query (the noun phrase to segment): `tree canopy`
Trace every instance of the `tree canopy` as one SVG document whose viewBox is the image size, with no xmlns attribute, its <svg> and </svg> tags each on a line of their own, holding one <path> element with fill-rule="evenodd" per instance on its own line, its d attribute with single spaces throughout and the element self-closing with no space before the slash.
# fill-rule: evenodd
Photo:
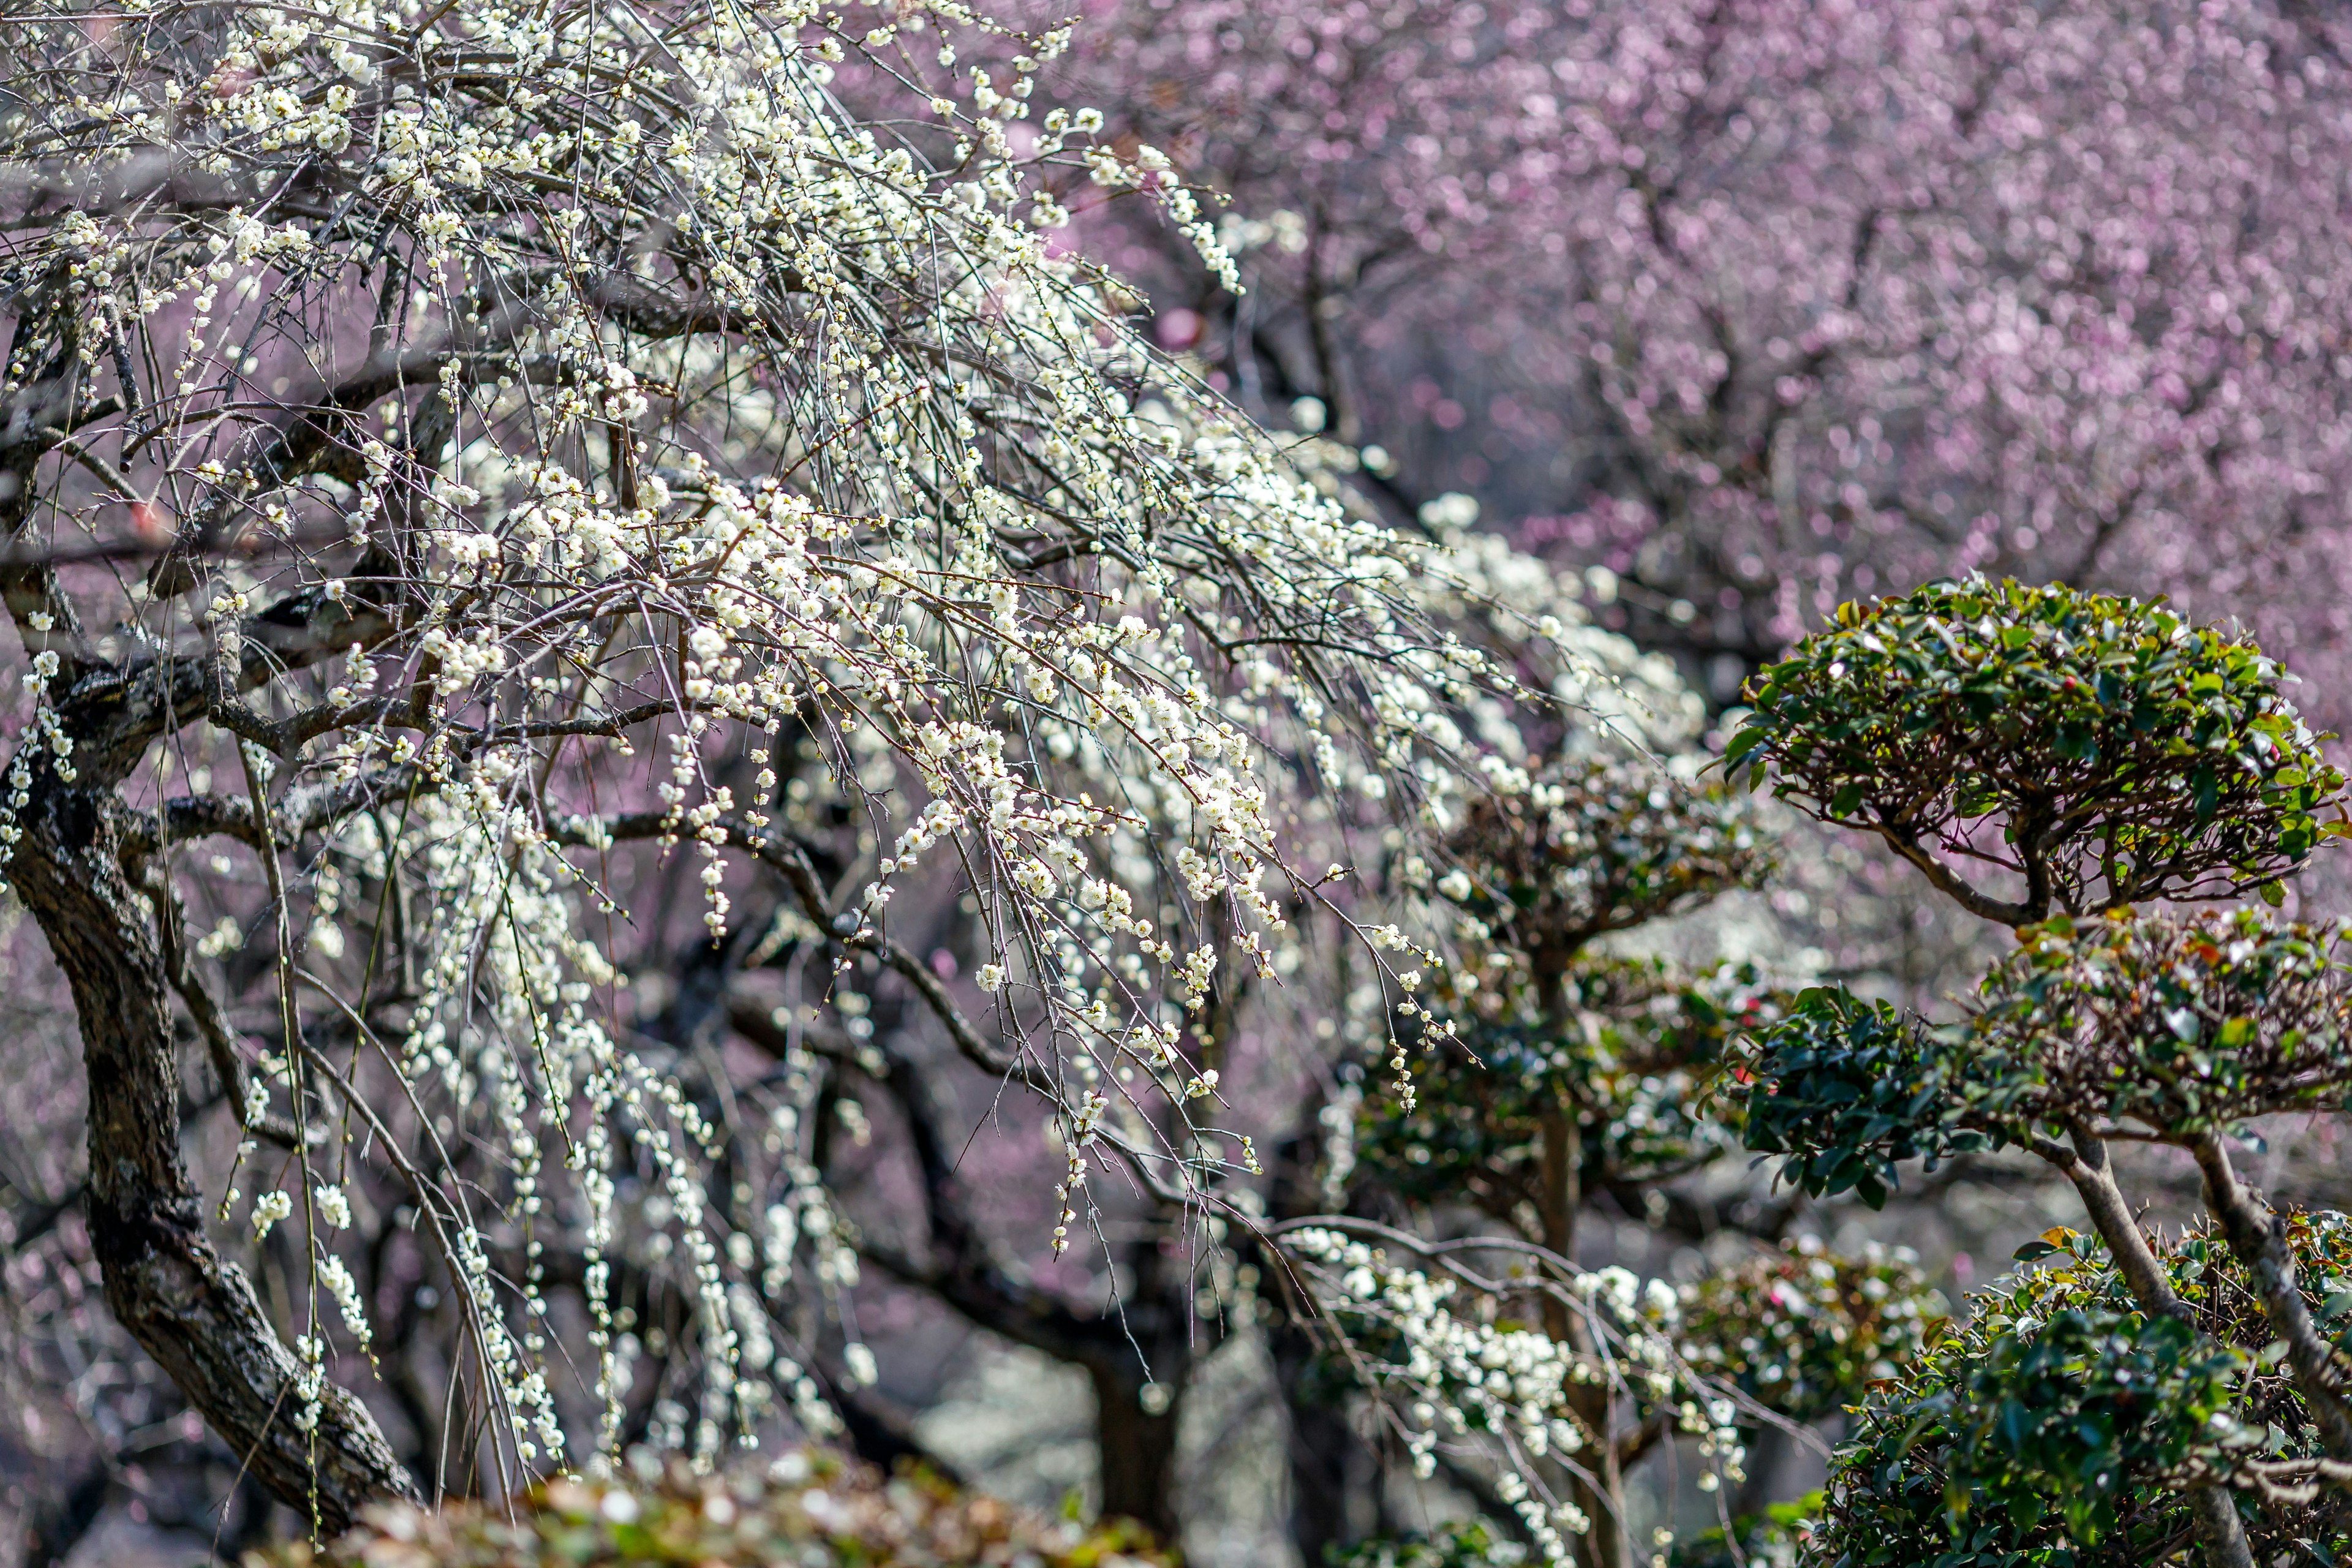
<svg viewBox="0 0 2352 1568">
<path fill-rule="evenodd" d="M 2011 925 L 2165 898 L 2211 896 L 2267 885 L 2302 865 L 2328 828 L 2315 814 L 2344 784 L 2282 692 L 2282 670 L 2251 642 L 2193 627 L 2159 605 L 2074 591 L 1970 578 L 1839 610 L 1836 624 L 1760 673 L 1751 686 L 1752 714 L 1727 748 L 1727 761 L 1760 783 L 1768 764 L 1782 794 L 1825 819 L 1871 830 L 1970 912 Z M 2009 898 L 1985 882 L 1989 872 L 2008 872 Z"/>
</svg>

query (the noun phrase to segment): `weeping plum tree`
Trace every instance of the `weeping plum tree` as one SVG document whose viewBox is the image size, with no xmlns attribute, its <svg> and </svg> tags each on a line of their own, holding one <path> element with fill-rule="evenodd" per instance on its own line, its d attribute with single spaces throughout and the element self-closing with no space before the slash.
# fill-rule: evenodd
<svg viewBox="0 0 2352 1568">
<path fill-rule="evenodd" d="M 875 1375 L 849 1301 L 856 1255 L 824 1184 L 824 1143 L 841 1115 L 818 1047 L 884 1080 L 902 1067 L 872 1047 L 871 992 L 892 986 L 952 1054 L 1032 1105 L 1058 1140 L 1035 1239 L 1052 1256 L 1100 1234 L 1098 1185 L 1197 1216 L 1255 1162 L 1189 1019 L 1223 972 L 1267 974 L 1345 877 L 1354 802 L 1411 836 L 1515 777 L 1507 746 L 1473 719 L 1513 683 L 1432 609 L 1478 589 L 1454 555 L 1363 521 L 1131 331 L 1110 283 L 1055 244 L 1049 166 L 1158 201 L 1223 267 L 1186 193 L 1094 139 L 1099 115 L 1060 113 L 1009 136 L 1064 30 L 1016 36 L 947 0 L 850 24 L 814 5 L 488 7 L 339 4 L 17 7 L 1 74 L 0 591 L 24 648 L 20 722 L 0 807 L 5 873 L 71 986 L 88 1069 L 87 1215 L 113 1312 L 262 1485 L 330 1531 L 372 1496 L 515 1487 L 533 1469 L 602 1464 L 639 1440 L 708 1462 L 775 1427 L 832 1433 L 822 1358 L 853 1388 Z M 772 1069 L 735 1081 L 681 1003 L 656 1017 L 626 998 L 620 936 L 664 918 L 659 868 L 711 936 L 776 969 Z M 233 1157 L 198 1172 L 183 1156 L 183 1056 L 202 1059 L 236 1121 Z M 344 1384 L 419 1333 L 446 1342 L 442 1390 L 386 1376 L 394 1430 Z M 904 90 L 884 123 L 855 120 L 827 92 L 847 58 Z M 959 965 L 908 945 L 908 904 L 968 910 Z M 1381 975 L 1414 939 L 1338 911 L 1337 926 Z M 993 74 L 951 70 L 959 39 L 1019 51 Z M 947 1247 L 982 1286 L 1011 1286 L 980 1249 Z M 228 1247 L 278 1258 L 267 1300 Z"/>
<path fill-rule="evenodd" d="M 2342 781 L 2282 693 L 2286 676 L 2251 642 L 2134 600 L 1970 579 L 1840 612 L 1833 626 L 1756 678 L 1753 714 L 1728 747 L 1730 768 L 1826 820 L 1877 834 L 1955 900 L 2018 931 L 2019 946 L 1987 974 L 1966 1022 L 1942 1028 L 1835 990 L 1809 991 L 1738 1056 L 1748 1146 L 1785 1156 L 1782 1173 L 1805 1190 L 1883 1202 L 1901 1163 L 2007 1146 L 2031 1151 L 2069 1179 L 2083 1199 L 2090 1233 L 2055 1230 L 2018 1255 L 2032 1267 L 1977 1300 L 1967 1325 L 1864 1405 L 1833 1467 L 1829 1505 L 1811 1550 L 1822 1563 L 2140 1563 L 2192 1549 L 2216 1565 L 2342 1551 L 2341 1485 L 2351 1478 L 2345 1237 L 2339 1217 L 2275 1207 L 2244 1185 L 2228 1149 L 2242 1122 L 2269 1114 L 2352 1110 L 2352 974 L 2343 929 L 2291 923 L 2257 906 L 2181 914 L 2137 905 L 2257 892 L 2280 904 L 2280 885 L 2336 832 Z M 2202 1174 L 2207 1219 L 2175 1235 L 2144 1229 L 2109 1158 L 2118 1140 L 2186 1150 Z"/>
</svg>

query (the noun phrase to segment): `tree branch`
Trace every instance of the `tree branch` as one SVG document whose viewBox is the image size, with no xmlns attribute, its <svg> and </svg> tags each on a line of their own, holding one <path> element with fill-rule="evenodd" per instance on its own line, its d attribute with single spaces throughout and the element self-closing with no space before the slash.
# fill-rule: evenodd
<svg viewBox="0 0 2352 1568">
<path fill-rule="evenodd" d="M 908 981 L 945 1029 L 961 1055 L 992 1077 L 1016 1081 L 1059 1100 L 1053 1085 L 1024 1061 L 989 1044 L 963 1015 L 938 976 L 899 943 L 864 923 L 845 934 L 836 928 L 842 918 L 832 910 L 821 880 L 802 846 L 777 832 L 754 828 L 739 817 L 723 816 L 715 822 L 730 846 L 747 850 L 782 877 L 804 916 L 846 948 L 871 952 L 884 964 Z M 634 813 L 599 823 L 578 817 L 550 823 L 550 838 L 557 843 L 580 845 L 676 835 L 683 824 L 667 813 Z"/>
<path fill-rule="evenodd" d="M 2219 1134 L 2209 1131 L 2189 1146 L 2202 1173 L 2207 1205 L 2221 1224 L 2232 1253 L 2251 1275 L 2273 1331 L 2285 1342 L 2293 1379 L 2310 1407 L 2330 1455 L 2339 1461 L 2352 1462 L 2352 1402 L 2348 1404 L 2332 1348 L 2320 1337 L 2298 1286 L 2294 1258 L 2286 1239 L 2284 1219 L 2259 1201 L 2238 1180 Z"/>
<path fill-rule="evenodd" d="M 2149 1314 L 2185 1319 L 2189 1316 L 2116 1183 L 2105 1146 L 2086 1126 L 2078 1125 L 2071 1131 L 2071 1148 L 2037 1134 L 2031 1142 L 2035 1152 L 2064 1173 L 2081 1195 L 2095 1228 L 2106 1243 L 2136 1301 Z M 2225 1487 L 2209 1483 L 2189 1488 L 2200 1536 L 2219 1568 L 2254 1568 L 2242 1522 Z"/>
<path fill-rule="evenodd" d="M 958 1169 L 957 1145 L 947 1130 L 948 1109 L 926 1073 L 887 1043 L 879 1047 L 885 1066 L 878 1075 L 864 1065 L 858 1068 L 891 1095 L 907 1122 L 919 1177 L 929 1243 L 945 1260 L 927 1265 L 863 1235 L 857 1241 L 858 1253 L 900 1281 L 936 1295 L 976 1324 L 1063 1360 L 1079 1360 L 1100 1354 L 1109 1342 L 1125 1342 L 1115 1325 L 1079 1315 L 1048 1294 L 1019 1279 L 1002 1258 L 970 1211 Z M 760 1004 L 738 995 L 728 1001 L 728 1023 L 744 1038 L 780 1060 L 790 1047 L 789 1034 Z M 827 1053 L 849 1064 L 856 1059 L 845 1047 Z"/>
</svg>

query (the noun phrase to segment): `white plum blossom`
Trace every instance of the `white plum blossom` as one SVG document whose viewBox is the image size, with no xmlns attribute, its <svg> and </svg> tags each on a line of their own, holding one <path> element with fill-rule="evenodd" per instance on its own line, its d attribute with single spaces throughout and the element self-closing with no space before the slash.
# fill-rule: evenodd
<svg viewBox="0 0 2352 1568">
<path fill-rule="evenodd" d="M 1511 702 L 1576 703 L 1647 735 L 1691 727 L 1660 671 L 1586 625 L 1546 568 L 1486 539 L 1394 531 L 1352 500 L 1332 463 L 1286 450 L 1150 341 L 1124 287 L 1055 238 L 1081 181 L 1141 193 L 1232 288 L 1234 265 L 1165 153 L 1108 145 L 1091 110 L 1024 124 L 1035 74 L 1068 46 L 940 0 L 895 6 L 896 26 L 1021 42 L 1013 66 L 896 78 L 906 55 L 799 0 L 758 8 L 251 0 L 189 32 L 27 18 L 0 74 L 17 144 L 39 146 L 41 207 L 0 235 L 0 262 L 26 291 L 5 389 L 67 479 L 8 525 L 125 539 L 91 558 L 144 563 L 89 626 L 52 567 L 7 599 L 26 651 L 22 721 L 0 799 L 0 863 L 20 852 L 46 793 L 96 796 L 139 884 L 117 902 L 163 931 L 169 974 L 234 1097 L 249 1155 L 284 1142 L 322 1231 L 349 1228 L 359 1164 L 406 1187 L 403 1213 L 451 1284 L 468 1371 L 501 1467 L 571 1464 L 551 1381 L 591 1365 L 610 1464 L 641 1346 L 614 1296 L 614 1261 L 632 1247 L 675 1279 L 701 1386 L 659 1429 L 706 1465 L 781 1405 L 813 1432 L 835 1419 L 770 1310 L 790 1289 L 853 1289 L 858 1252 L 799 1148 L 818 1120 L 803 1000 L 779 1010 L 781 1200 L 711 1186 L 725 1126 L 624 1010 L 615 857 L 672 858 L 712 941 L 784 950 L 856 1051 L 857 981 L 888 968 L 970 1059 L 1040 1100 L 1065 1156 L 1056 1247 L 1092 1214 L 1087 1173 L 1111 1166 L 1198 1207 L 1255 1146 L 1198 1123 L 1224 1104 L 1197 1027 L 1223 987 L 1296 963 L 1301 910 L 1327 918 L 1406 994 L 1435 988 L 1435 941 L 1339 901 L 1367 818 L 1408 837 L 1442 829 L 1474 795 L 1525 787 Z M 904 945 L 919 875 L 955 879 L 982 934 L 971 991 Z M 338 1344 L 371 1342 L 347 1266 L 321 1255 L 314 1279 L 341 1308 L 341 1342 L 315 1319 L 295 1358 L 303 1429 L 338 1415 L 321 1381 Z M 888 66 L 933 139 L 857 119 L 830 90 L 852 50 Z M 837 885 L 793 828 L 794 788 L 852 807 L 865 842 Z M 586 1353 L 551 1342 L 545 1233 L 576 1223 Z M 1450 1025 L 1410 994 L 1387 1026 L 1398 1075 Z M 212 1000 L 222 981 L 268 990 L 251 1019 Z M 257 1238 L 295 1210 L 276 1189 L 251 1207 Z M 179 908 L 217 923 L 185 943 Z"/>
</svg>

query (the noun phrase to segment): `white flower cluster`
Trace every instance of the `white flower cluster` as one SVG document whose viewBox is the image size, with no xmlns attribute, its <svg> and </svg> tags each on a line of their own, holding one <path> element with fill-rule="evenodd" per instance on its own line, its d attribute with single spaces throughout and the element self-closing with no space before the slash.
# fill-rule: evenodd
<svg viewBox="0 0 2352 1568">
<path fill-rule="evenodd" d="M 5 871 L 23 834 L 16 816 L 29 802 L 35 765 L 46 751 L 51 770 L 62 784 L 72 784 L 78 773 L 71 760 L 76 744 L 59 721 L 54 703 L 49 699 L 48 685 L 61 669 L 60 655 L 53 645 L 56 624 L 53 615 L 45 610 L 27 613 L 22 621 L 31 661 L 21 683 L 34 698 L 34 710 L 7 769 L 5 798 L 0 798 L 0 871 Z M 0 892 L 6 892 L 6 883 L 0 879 Z"/>
<path fill-rule="evenodd" d="M 1615 1440 L 1570 1394 L 1579 1385 L 1597 1392 L 1603 1412 L 1622 1396 L 1639 1410 L 1669 1412 L 1675 1428 L 1698 1438 L 1701 1456 L 1711 1462 L 1703 1487 L 1740 1479 L 1744 1452 L 1733 1424 L 1733 1403 L 1697 1381 L 1675 1352 L 1680 1302 L 1672 1286 L 1614 1268 L 1577 1275 L 1570 1284 L 1589 1350 L 1497 1317 L 1496 1298 L 1473 1296 L 1457 1279 L 1391 1263 L 1381 1250 L 1336 1229 L 1309 1226 L 1285 1237 L 1285 1245 L 1306 1267 L 1319 1301 L 1352 1336 L 1350 1360 L 1400 1408 L 1418 1474 L 1433 1475 L 1438 1445 L 1482 1434 L 1493 1440 L 1484 1452 L 1500 1469 L 1496 1490 L 1516 1510 L 1548 1562 L 1570 1561 L 1569 1537 L 1585 1533 L 1591 1521 L 1562 1494 L 1559 1481 L 1589 1448 Z"/>
<path fill-rule="evenodd" d="M 318 1279 L 336 1302 L 341 1318 L 357 1348 L 364 1353 L 372 1344 L 373 1331 L 363 1298 L 347 1266 L 333 1253 L 321 1251 L 317 1262 Z"/>
<path fill-rule="evenodd" d="M 835 64 L 859 48 L 898 71 L 911 34 L 1007 29 L 941 0 L 898 0 L 880 44 L 846 37 L 808 0 L 761 8 L 430 6 L 401 0 L 255 1 L 169 57 L 129 53 L 115 86 L 33 106 L 68 131 L 47 153 L 96 173 L 144 169 L 167 132 L 201 203 L 87 210 L 8 241 L 22 274 L 67 277 L 88 323 L 84 356 L 159 372 L 126 420 L 191 559 L 161 563 L 131 600 L 134 640 L 210 672 L 212 719 L 245 733 L 248 770 L 310 867 L 302 963 L 381 977 L 355 884 L 401 885 L 408 1016 L 390 1044 L 417 1121 L 489 1153 L 499 1174 L 491 1213 L 441 1167 L 425 1221 L 459 1278 L 478 1372 L 517 1458 L 556 1460 L 541 1219 L 560 1205 L 583 1226 L 597 1381 L 614 1440 L 633 1346 L 609 1301 L 625 1170 L 651 1174 L 691 1294 L 706 1397 L 688 1440 L 704 1458 L 784 1389 L 805 1426 L 825 1419 L 813 1383 L 757 1320 L 806 1246 L 820 1289 L 853 1287 L 856 1259 L 813 1173 L 796 1173 L 757 1244 L 704 1176 L 719 1137 L 677 1080 L 614 1036 L 608 858 L 624 836 L 691 846 L 709 931 L 723 936 L 753 861 L 793 889 L 793 931 L 838 973 L 888 947 L 893 893 L 927 875 L 967 877 L 990 945 L 975 974 L 998 1034 L 1064 1137 L 1062 1240 L 1097 1158 L 1127 1160 L 1196 1194 L 1255 1145 L 1194 1124 L 1219 1081 L 1191 1052 L 1223 963 L 1273 977 L 1296 960 L 1297 907 L 1346 919 L 1407 1017 L 1433 1048 L 1448 1028 L 1422 998 L 1439 955 L 1399 926 L 1361 923 L 1307 868 L 1347 858 L 1361 816 L 1442 830 L 1471 794 L 1521 787 L 1507 679 L 1475 642 L 1505 625 L 1558 643 L 1556 696 L 1591 704 L 1647 677 L 1612 643 L 1520 605 L 1561 590 L 1516 555 L 1467 536 L 1433 546 L 1381 526 L 1155 352 L 1124 312 L 1125 291 L 1054 242 L 1060 174 L 1146 191 L 1231 283 L 1233 266 L 1166 156 L 1097 145 L 1099 114 L 1052 115 L 1014 152 L 1035 72 L 1069 40 L 1039 34 L 1011 69 L 917 84 L 959 143 L 935 168 L 829 97 Z M 740 805 L 715 770 L 791 727 L 823 750 L 823 782 L 870 830 L 851 897 L 819 889 L 776 823 L 775 771 Z M 74 654 L 46 613 L 23 614 L 36 709 L 8 772 L 7 814 L 26 805 L 41 766 L 71 784 L 74 752 L 46 692 Z M 255 1204 L 259 1233 L 292 1211 L 275 1193 Z M 270 1088 L 256 1079 L 243 1113 L 258 1128 Z M 226 922 L 199 949 L 217 957 L 239 938 Z M 318 1275 L 341 1305 L 348 1268 Z"/>
</svg>

